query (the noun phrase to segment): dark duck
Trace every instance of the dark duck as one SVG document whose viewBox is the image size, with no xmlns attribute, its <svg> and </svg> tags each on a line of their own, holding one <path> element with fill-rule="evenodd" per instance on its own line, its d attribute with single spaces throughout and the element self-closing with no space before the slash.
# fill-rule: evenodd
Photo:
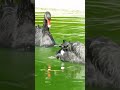
<svg viewBox="0 0 120 90">
<path fill-rule="evenodd" d="M 38 26 L 40 25 L 36 26 L 35 40 L 35 45 L 37 46 L 46 47 L 50 47 L 55 45 L 55 42 L 52 36 L 52 35 L 49 30 L 51 26 L 50 22 L 51 18 L 51 16 L 50 12 L 46 11 L 48 12 L 45 12 L 43 24 L 43 27 Z"/>
</svg>

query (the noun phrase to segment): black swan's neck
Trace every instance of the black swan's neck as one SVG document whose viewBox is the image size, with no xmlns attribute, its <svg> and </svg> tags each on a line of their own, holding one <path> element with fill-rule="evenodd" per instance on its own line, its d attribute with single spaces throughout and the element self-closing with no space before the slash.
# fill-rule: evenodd
<svg viewBox="0 0 120 90">
<path fill-rule="evenodd" d="M 43 27 L 47 27 L 47 20 L 44 19 L 43 22 Z"/>
<path fill-rule="evenodd" d="M 47 21 L 48 20 L 44 19 L 43 24 L 43 28 L 45 28 L 49 30 L 47 23 Z"/>
</svg>

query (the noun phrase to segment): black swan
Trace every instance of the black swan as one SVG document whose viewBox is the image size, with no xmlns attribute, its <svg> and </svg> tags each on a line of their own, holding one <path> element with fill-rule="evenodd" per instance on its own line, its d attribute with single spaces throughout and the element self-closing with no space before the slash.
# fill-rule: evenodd
<svg viewBox="0 0 120 90">
<path fill-rule="evenodd" d="M 38 46 L 48 47 L 56 45 L 55 44 L 55 42 L 49 30 L 50 26 L 51 15 L 50 12 L 45 12 L 44 19 L 43 27 L 38 26 L 40 25 L 36 26 L 35 39 L 35 45 Z"/>
<path fill-rule="evenodd" d="M 85 48 L 84 44 L 77 42 L 71 43 L 73 42 L 68 42 L 64 40 L 63 41 L 63 45 L 62 43 L 60 47 L 62 48 L 57 52 L 56 56 L 58 60 L 59 59 L 63 61 L 67 61 L 75 63 L 79 63 L 84 64 L 85 62 Z"/>
<path fill-rule="evenodd" d="M 34 10 L 34 6 L 31 2 L 30 0 L 20 0 L 18 3 L 16 0 L 16 3 L 11 0 L 3 0 L 2 4 L 0 6 L 0 47 L 17 48 L 34 48 L 35 44 L 34 43 L 34 35 L 35 37 L 34 32 L 35 34 L 34 25 L 34 15 L 35 17 Z"/>
<path fill-rule="evenodd" d="M 120 88 L 120 46 L 115 43 L 109 39 L 105 37 L 98 37 L 100 38 L 88 39 L 86 41 L 86 70 L 85 68 L 86 74 L 85 73 L 86 77 L 86 86 L 89 87 L 93 87 L 110 88 Z"/>
</svg>

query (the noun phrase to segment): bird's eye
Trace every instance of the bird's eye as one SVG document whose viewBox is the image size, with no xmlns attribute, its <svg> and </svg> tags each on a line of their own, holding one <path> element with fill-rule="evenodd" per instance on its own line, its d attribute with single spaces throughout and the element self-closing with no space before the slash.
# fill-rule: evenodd
<svg viewBox="0 0 120 90">
<path fill-rule="evenodd" d="M 66 48 L 66 46 L 63 47 Z"/>
<path fill-rule="evenodd" d="M 63 46 L 58 46 L 61 47 Z"/>
</svg>

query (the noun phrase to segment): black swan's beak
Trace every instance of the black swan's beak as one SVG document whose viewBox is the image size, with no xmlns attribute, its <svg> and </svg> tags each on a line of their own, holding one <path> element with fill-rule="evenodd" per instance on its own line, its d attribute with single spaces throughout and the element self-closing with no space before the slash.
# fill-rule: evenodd
<svg viewBox="0 0 120 90">
<path fill-rule="evenodd" d="M 50 20 L 47 20 L 47 25 L 49 29 L 51 26 Z"/>
</svg>

